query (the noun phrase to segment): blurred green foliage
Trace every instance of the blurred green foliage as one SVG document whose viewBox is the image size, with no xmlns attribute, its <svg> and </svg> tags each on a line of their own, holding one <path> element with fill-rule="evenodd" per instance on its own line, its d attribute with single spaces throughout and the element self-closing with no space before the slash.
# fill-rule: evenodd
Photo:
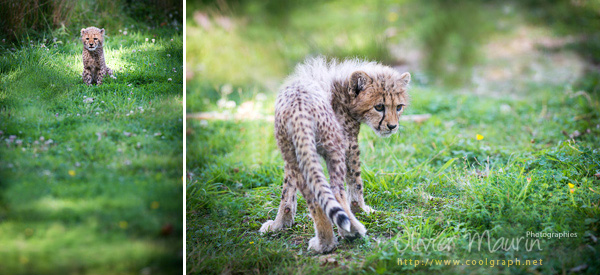
<svg viewBox="0 0 600 275">
<path fill-rule="evenodd" d="M 11 42 L 16 42 L 24 40 L 37 39 L 49 33 L 55 36 L 66 33 L 72 35 L 78 34 L 80 29 L 91 26 L 95 26 L 115 30 L 132 24 L 141 23 L 148 27 L 156 27 L 174 22 L 181 22 L 183 17 L 183 2 L 179 0 L 142 0 L 138 1 L 126 0 L 92 0 L 88 1 L 76 0 L 7 0 L 0 3 L 0 37 L 4 38 Z"/>
<path fill-rule="evenodd" d="M 187 14 L 190 38 L 187 46 L 191 71 L 197 71 L 197 65 L 209 69 L 203 74 L 211 86 L 226 82 L 254 83 L 264 87 L 265 77 L 286 75 L 296 64 L 307 56 L 320 54 L 336 58 L 359 57 L 382 62 L 389 65 L 404 65 L 411 62 L 401 53 L 408 47 L 418 48 L 421 52 L 421 68 L 426 77 L 422 80 L 459 88 L 470 83 L 472 70 L 484 60 L 482 46 L 494 37 L 510 31 L 511 22 L 525 22 L 551 29 L 557 36 L 570 35 L 577 38 L 556 50 L 574 49 L 585 59 L 597 63 L 600 58 L 600 10 L 598 1 L 571 1 L 567 0 L 545 1 L 493 1 L 487 0 L 465 1 L 393 1 L 385 0 L 363 1 L 241 1 L 188 1 Z M 208 30 L 198 22 L 199 12 L 212 24 Z M 229 20 L 230 29 L 219 27 L 222 18 Z"/>
<path fill-rule="evenodd" d="M 494 29 L 494 25 L 488 18 L 494 14 L 483 9 L 478 1 L 433 1 L 434 4 L 429 3 L 426 13 L 430 15 L 424 17 L 425 22 L 420 36 L 423 46 L 423 50 L 426 54 L 424 64 L 431 75 L 449 85 L 458 86 L 468 82 L 471 75 L 471 68 L 479 62 L 479 49 L 483 42 Z"/>
<path fill-rule="evenodd" d="M 544 0 L 526 0 L 515 2 L 523 9 L 527 12 L 525 18 L 529 21 L 536 24 L 550 27 L 558 34 L 572 36 L 580 38 L 576 41 L 566 47 L 577 50 L 583 57 L 591 61 L 595 64 L 600 64 L 600 1 L 593 0 L 589 1 L 581 0 L 552 0 L 548 1 Z"/>
</svg>

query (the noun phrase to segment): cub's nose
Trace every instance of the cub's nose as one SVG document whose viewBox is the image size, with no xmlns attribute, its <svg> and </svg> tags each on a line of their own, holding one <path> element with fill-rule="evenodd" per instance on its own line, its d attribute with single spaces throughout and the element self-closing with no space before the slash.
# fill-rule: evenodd
<svg viewBox="0 0 600 275">
<path fill-rule="evenodd" d="M 389 124 L 387 125 L 390 130 L 392 130 L 398 126 L 396 125 L 391 125 Z"/>
<path fill-rule="evenodd" d="M 93 44 L 89 44 L 90 47 L 93 47 Z"/>
</svg>

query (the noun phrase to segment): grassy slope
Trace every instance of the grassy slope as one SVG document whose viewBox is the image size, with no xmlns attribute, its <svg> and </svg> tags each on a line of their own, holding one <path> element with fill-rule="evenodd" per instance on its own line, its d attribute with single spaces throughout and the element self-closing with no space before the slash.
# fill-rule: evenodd
<svg viewBox="0 0 600 275">
<path fill-rule="evenodd" d="M 591 100 L 572 94 L 566 86 L 522 81 L 516 96 L 462 94 L 446 88 L 426 85 L 416 75 L 411 91 L 412 103 L 406 114 L 430 113 L 434 116 L 423 124 L 404 123 L 401 133 L 388 139 L 379 139 L 365 126 L 360 137 L 362 173 L 366 188 L 365 198 L 368 204 L 380 211 L 372 215 L 357 215 L 368 229 L 368 237 L 350 243 L 343 241 L 333 254 L 325 256 L 315 255 L 307 251 L 308 240 L 315 234 L 305 204 L 301 197 L 294 227 L 284 231 L 263 236 L 257 232 L 263 222 L 275 217 L 280 197 L 283 173 L 282 162 L 274 140 L 272 123 L 264 121 L 188 121 L 187 146 L 188 172 L 187 191 L 187 269 L 196 274 L 230 272 L 265 273 L 392 273 L 398 271 L 422 273 L 438 270 L 454 273 L 561 273 L 585 263 L 589 274 L 599 272 L 600 246 L 590 235 L 599 236 L 600 180 L 593 175 L 600 171 L 600 129 L 600 105 L 596 91 L 590 90 Z M 252 8 L 240 17 L 233 31 L 226 31 L 213 23 L 213 29 L 206 30 L 190 19 L 188 23 L 188 68 L 196 74 L 188 82 L 188 112 L 224 110 L 216 104 L 218 99 L 232 100 L 238 105 L 247 100 L 261 105 L 259 112 L 272 115 L 275 87 L 270 82 L 280 83 L 287 70 L 305 54 L 336 52 L 331 47 L 339 37 L 348 36 L 351 29 L 358 35 L 376 35 L 377 30 L 361 29 L 353 25 L 378 16 L 372 6 L 331 2 L 320 6 L 296 10 L 283 30 L 275 30 L 252 14 Z M 484 244 L 482 252 L 469 252 L 468 233 L 484 233 L 488 229 L 494 242 L 501 238 L 526 237 L 526 232 L 577 232 L 577 238 L 541 239 L 540 250 L 526 251 L 522 242 L 519 250 L 489 252 Z M 398 259 L 417 260 L 435 259 L 486 260 L 543 259 L 542 266 L 506 266 L 398 265 Z M 436 251 L 415 245 L 420 240 L 446 240 L 453 244 L 451 251 Z M 350 41 L 344 49 L 358 48 L 358 54 L 379 60 L 378 52 Z M 399 14 L 403 16 L 406 10 L 392 5 L 386 24 Z M 561 132 L 586 131 L 590 133 L 570 141 Z M 428 29 L 418 24 L 405 29 L 402 21 L 399 28 L 403 39 L 406 30 Z M 329 21 L 339 13 L 356 20 Z M 218 47 L 212 44 L 216 41 L 228 41 Z M 230 66 L 218 66 L 223 58 Z M 569 183 L 575 184 L 574 193 L 570 193 Z M 194 9 L 188 8 L 188 19 Z M 476 140 L 477 133 L 485 138 Z M 327 17 L 323 10 L 332 11 Z M 404 249 L 409 243 L 413 249 Z"/>
<path fill-rule="evenodd" d="M 168 26 L 150 29 L 142 24 L 129 25 L 127 36 L 115 29 L 107 29 L 105 52 L 108 64 L 115 72 L 116 79 L 105 79 L 104 85 L 88 87 L 81 80 L 81 48 L 78 33 L 62 35 L 58 41 L 34 41 L 4 52 L 0 60 L 0 128 L 1 133 L 0 188 L 0 273 L 27 274 L 88 273 L 137 274 L 141 271 L 157 274 L 180 274 L 182 257 L 181 179 L 182 163 L 182 74 L 183 48 L 181 27 Z M 156 39 L 154 43 L 145 38 Z M 94 102 L 85 102 L 92 97 Z"/>
<path fill-rule="evenodd" d="M 594 144 L 598 144 L 598 129 L 573 143 L 566 141 L 560 132 L 588 128 L 587 122 L 575 121 L 576 116 L 593 115 L 598 124 L 597 99 L 594 112 L 585 100 L 564 95 L 551 96 L 562 92 L 559 88 L 549 89 L 547 96 L 532 102 L 449 95 L 438 91 L 418 87 L 413 90 L 412 113 L 432 113 L 434 117 L 421 125 L 405 124 L 403 133 L 388 139 L 379 139 L 368 129 L 363 129 L 360 140 L 367 203 L 380 211 L 372 216 L 358 215 L 369 231 L 367 238 L 351 243 L 343 243 L 332 256 L 343 267 L 326 266 L 334 272 L 407 270 L 415 267 L 397 266 L 396 258 L 417 259 L 543 259 L 546 264 L 536 269 L 544 273 L 559 271 L 588 263 L 592 274 L 598 270 L 597 262 L 598 256 L 588 245 L 599 248 L 586 234 L 598 235 L 598 220 L 599 180 L 592 175 L 600 169 L 600 153 Z M 272 124 L 259 122 L 251 123 L 214 122 L 205 125 L 192 121 L 189 126 L 194 132 L 188 136 L 188 158 L 203 160 L 195 166 L 195 174 L 188 183 L 188 269 L 197 272 L 218 272 L 229 269 L 236 271 L 260 272 L 321 271 L 319 258 L 306 253 L 307 243 L 313 233 L 312 224 L 302 199 L 293 229 L 261 237 L 258 233 L 261 223 L 275 217 L 281 192 L 282 164 L 272 137 Z M 500 237 L 524 237 L 527 231 L 540 232 L 576 232 L 579 238 L 542 240 L 540 252 L 512 251 L 508 253 L 468 253 L 464 234 L 489 230 L 496 240 Z M 438 239 L 455 238 L 456 247 L 450 252 L 398 251 L 408 243 L 415 245 L 419 238 Z M 417 267 L 421 271 L 440 269 L 453 272 L 474 271 L 500 273 L 507 269 L 512 272 L 527 271 L 529 267 L 438 267 Z M 550 119 L 539 118 L 545 101 L 552 115 Z M 498 110 L 501 103 L 512 107 L 512 112 L 502 113 Z M 487 167 L 490 172 L 485 178 L 477 174 Z M 568 183 L 576 184 L 575 193 L 569 193 Z M 484 140 L 476 141 L 475 134 L 483 134 Z M 456 121 L 459 116 L 462 122 L 449 124 L 445 121 Z M 532 142 L 531 131 L 538 133 Z"/>
</svg>

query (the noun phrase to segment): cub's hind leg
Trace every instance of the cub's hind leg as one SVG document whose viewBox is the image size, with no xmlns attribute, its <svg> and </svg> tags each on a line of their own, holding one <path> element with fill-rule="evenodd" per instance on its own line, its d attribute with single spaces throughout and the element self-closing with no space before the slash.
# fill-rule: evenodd
<svg viewBox="0 0 600 275">
<path fill-rule="evenodd" d="M 296 212 L 297 200 L 296 196 L 298 183 L 304 180 L 297 164 L 296 153 L 293 144 L 290 140 L 284 128 L 282 118 L 278 116 L 276 119 L 275 124 L 276 131 L 275 136 L 283 158 L 285 163 L 284 170 L 284 182 L 282 188 L 282 195 L 277 215 L 275 219 L 266 221 L 261 227 L 259 231 L 263 233 L 271 231 L 276 231 L 291 226 Z"/>
<path fill-rule="evenodd" d="M 306 201 L 311 217 L 314 223 L 315 237 L 310 239 L 308 249 L 313 250 L 318 253 L 328 253 L 334 250 L 338 243 L 333 230 L 332 223 L 319 203 L 309 185 L 314 183 L 314 179 L 311 175 L 306 181 L 303 176 L 301 176 L 297 186 Z M 316 177 L 322 177 L 324 181 L 324 175 L 317 172 L 313 174 Z"/>
<path fill-rule="evenodd" d="M 351 225 L 350 232 L 338 226 L 338 232 L 341 237 L 352 240 L 358 237 L 363 237 L 366 233 L 366 229 L 362 223 L 358 221 L 351 210 L 348 195 L 344 186 L 344 180 L 346 176 L 346 168 L 345 151 L 346 143 L 339 129 L 338 125 L 331 125 L 322 135 L 324 142 L 325 160 L 328 168 L 330 179 L 331 189 L 336 199 L 347 214 Z"/>
<path fill-rule="evenodd" d="M 332 224 L 312 193 L 312 191 L 305 185 L 300 189 L 304 190 L 303 195 L 306 201 L 312 218 L 314 222 L 315 236 L 309 240 L 308 250 L 313 250 L 318 253 L 328 253 L 336 249 L 338 243 L 333 230 Z"/>
<path fill-rule="evenodd" d="M 279 207 L 275 220 L 268 220 L 261 226 L 260 231 L 262 233 L 273 231 L 277 231 L 286 228 L 291 227 L 296 212 L 297 200 L 296 196 L 297 188 L 296 188 L 298 180 L 303 180 L 300 173 L 297 169 L 297 165 L 290 165 L 286 160 L 284 178 L 281 201 Z"/>
<path fill-rule="evenodd" d="M 284 153 L 283 155 L 286 163 L 285 168 L 285 177 L 281 203 L 275 220 L 270 220 L 264 223 L 261 227 L 260 232 L 277 231 L 292 224 L 296 209 L 296 191 L 299 190 L 307 203 L 308 208 L 315 227 L 316 236 L 309 241 L 309 248 L 319 253 L 325 253 L 333 251 L 337 244 L 337 240 L 334 235 L 332 225 L 328 217 L 326 216 L 311 190 L 307 184 L 300 170 L 294 154 L 288 154 Z"/>
<path fill-rule="evenodd" d="M 312 217 L 314 221 L 316 236 L 309 241 L 309 248 L 321 253 L 326 253 L 332 251 L 337 246 L 337 240 L 333 232 L 332 224 L 334 223 L 339 227 L 347 231 L 351 231 L 351 222 L 346 212 L 341 204 L 337 201 L 327 180 L 323 171 L 317 150 L 317 146 L 314 129 L 315 121 L 308 117 L 302 114 L 298 114 L 294 119 L 293 129 L 299 129 L 292 134 L 292 139 L 296 152 L 299 166 L 305 181 L 299 182 L 298 187 L 307 202 Z"/>
</svg>

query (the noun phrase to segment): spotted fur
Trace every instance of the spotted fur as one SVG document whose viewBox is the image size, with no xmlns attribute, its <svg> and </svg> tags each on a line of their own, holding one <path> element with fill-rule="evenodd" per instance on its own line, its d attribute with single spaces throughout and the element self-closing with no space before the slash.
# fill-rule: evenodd
<svg viewBox="0 0 600 275">
<path fill-rule="evenodd" d="M 260 232 L 275 231 L 292 225 L 296 209 L 296 192 L 300 191 L 306 201 L 315 226 L 316 236 L 309 241 L 309 248 L 321 253 L 329 252 L 336 248 L 337 241 L 332 228 L 333 223 L 338 226 L 338 232 L 342 237 L 352 239 L 366 234 L 366 229 L 356 218 L 353 213 L 359 211 L 371 212 L 374 210 L 364 203 L 359 157 L 358 138 L 361 122 L 371 127 L 378 135 L 386 137 L 398 131 L 399 118 L 408 102 L 407 86 L 410 81 L 410 73 L 401 74 L 389 67 L 373 62 L 367 62 L 355 59 L 338 62 L 334 60 L 328 62 L 322 57 L 310 59 L 298 66 L 283 86 L 278 95 L 275 108 L 275 135 L 285 163 L 285 171 L 281 202 L 275 220 L 269 220 L 262 225 Z M 330 176 L 328 183 L 320 163 L 320 157 L 324 158 Z M 344 182 L 349 186 L 347 194 Z"/>
<path fill-rule="evenodd" d="M 81 30 L 81 39 L 84 47 L 82 57 L 83 65 L 82 80 L 88 85 L 96 84 L 101 86 L 104 76 L 113 74 L 112 70 L 105 64 L 105 58 L 103 50 L 105 30 L 94 27 L 90 27 Z"/>
</svg>

